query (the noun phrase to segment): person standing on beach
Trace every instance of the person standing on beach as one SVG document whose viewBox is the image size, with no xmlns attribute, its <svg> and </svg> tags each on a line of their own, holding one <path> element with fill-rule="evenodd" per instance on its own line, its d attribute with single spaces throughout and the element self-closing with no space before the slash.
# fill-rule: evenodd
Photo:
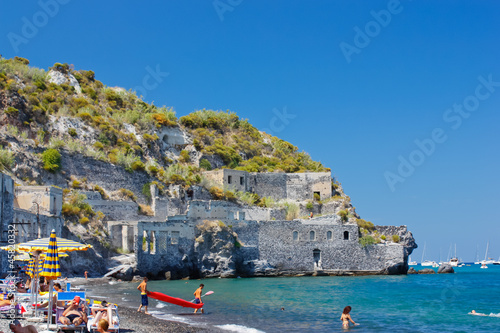
<svg viewBox="0 0 500 333">
<path fill-rule="evenodd" d="M 204 284 L 200 284 L 199 288 L 194 292 L 195 299 L 194 303 L 197 304 L 203 303 L 201 301 L 201 296 L 202 290 L 204 286 Z M 204 311 L 202 307 L 201 309 L 201 313 L 204 313 Z M 196 309 L 195 308 L 194 313 L 197 313 L 198 309 Z"/>
<path fill-rule="evenodd" d="M 146 307 L 145 308 L 145 314 L 149 315 L 148 310 L 147 312 L 148 302 L 148 298 L 147 294 L 150 292 L 147 289 L 147 284 L 148 278 L 146 277 L 145 276 L 142 282 L 141 282 L 137 288 L 137 289 L 141 291 L 141 304 L 138 309 L 139 310 L 136 311 L 141 312 L 142 306 Z"/>
<path fill-rule="evenodd" d="M 85 280 L 89 279 L 88 278 L 88 271 L 86 271 L 84 272 Z"/>
<path fill-rule="evenodd" d="M 353 323 L 355 325 L 357 325 L 352 319 L 350 315 L 351 307 L 352 306 L 346 306 L 343 311 L 342 315 L 341 315 L 340 319 L 342 322 L 342 328 L 344 328 L 344 329 L 349 327 L 349 321 Z"/>
</svg>

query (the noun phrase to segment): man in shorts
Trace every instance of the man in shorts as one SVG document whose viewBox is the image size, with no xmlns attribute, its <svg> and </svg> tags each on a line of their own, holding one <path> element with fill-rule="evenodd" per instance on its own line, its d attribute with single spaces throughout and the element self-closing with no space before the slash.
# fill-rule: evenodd
<svg viewBox="0 0 500 333">
<path fill-rule="evenodd" d="M 58 320 L 64 325 L 69 325 L 74 324 L 76 327 L 83 323 L 87 323 L 87 316 L 86 312 L 85 305 L 82 305 L 82 309 L 79 311 L 80 298 L 79 296 L 75 296 L 68 308 L 64 310 L 62 316 Z"/>
<path fill-rule="evenodd" d="M 140 284 L 137 288 L 137 289 L 141 291 L 141 304 L 138 309 L 137 311 L 140 312 L 143 306 L 145 307 L 145 314 L 149 315 L 150 313 L 149 314 L 147 310 L 148 304 L 148 298 L 147 294 L 150 292 L 147 289 L 147 284 L 148 278 L 146 277 L 145 276 L 143 280 Z"/>
<path fill-rule="evenodd" d="M 201 301 L 202 288 L 203 290 L 204 284 L 200 284 L 199 288 L 194 292 L 195 299 L 194 303 L 197 304 L 203 303 Z M 204 311 L 202 307 L 201 309 L 201 313 L 204 313 Z M 194 313 L 197 313 L 198 309 L 196 309 L 195 308 Z"/>
</svg>

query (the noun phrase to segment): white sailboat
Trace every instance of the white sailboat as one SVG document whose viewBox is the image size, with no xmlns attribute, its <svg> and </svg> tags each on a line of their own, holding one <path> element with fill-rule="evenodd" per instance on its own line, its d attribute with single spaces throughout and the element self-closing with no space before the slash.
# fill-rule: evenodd
<svg viewBox="0 0 500 333">
<path fill-rule="evenodd" d="M 489 241 L 488 240 L 485 255 L 485 259 L 480 262 L 481 266 L 481 268 L 487 268 L 487 266 L 486 265 L 490 264 L 494 264 L 494 260 L 490 258 L 488 258 Z M 486 267 L 483 267 L 483 265 L 486 266 Z"/>
<path fill-rule="evenodd" d="M 436 267 L 439 265 L 434 261 L 424 260 L 425 251 L 426 247 L 426 243 L 424 241 L 424 247 L 422 255 L 421 266 L 427 266 Z"/>
<path fill-rule="evenodd" d="M 408 265 L 411 266 L 415 266 L 419 264 L 415 261 L 413 261 L 412 262 L 411 257 L 410 255 L 409 258 Z"/>
<path fill-rule="evenodd" d="M 448 264 L 453 267 L 457 267 L 461 265 L 462 264 L 459 260 L 456 254 L 456 243 L 455 246 L 455 256 L 449 260 Z"/>
</svg>

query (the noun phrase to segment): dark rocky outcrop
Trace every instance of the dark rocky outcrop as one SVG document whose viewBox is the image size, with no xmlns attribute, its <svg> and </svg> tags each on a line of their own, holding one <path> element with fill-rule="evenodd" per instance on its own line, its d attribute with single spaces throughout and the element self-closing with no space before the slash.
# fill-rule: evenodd
<svg viewBox="0 0 500 333">
<path fill-rule="evenodd" d="M 418 272 L 412 267 L 410 267 L 407 272 L 407 274 L 418 274 Z"/>
<path fill-rule="evenodd" d="M 442 264 L 439 268 L 437 273 L 440 274 L 450 273 L 454 273 L 454 270 L 452 266 L 448 264 Z"/>
<path fill-rule="evenodd" d="M 420 270 L 419 269 L 418 274 L 434 274 L 436 273 L 433 269 L 429 268 L 425 268 L 425 269 Z"/>
</svg>

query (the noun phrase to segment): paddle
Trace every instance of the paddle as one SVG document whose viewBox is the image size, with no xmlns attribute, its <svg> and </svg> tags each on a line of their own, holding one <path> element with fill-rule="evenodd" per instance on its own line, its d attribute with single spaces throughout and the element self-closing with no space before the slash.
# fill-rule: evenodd
<svg viewBox="0 0 500 333">
<path fill-rule="evenodd" d="M 215 292 L 213 291 L 209 291 L 207 292 L 203 295 L 200 297 L 202 297 L 213 294 Z M 196 298 L 191 301 L 192 302 L 194 302 Z"/>
</svg>

